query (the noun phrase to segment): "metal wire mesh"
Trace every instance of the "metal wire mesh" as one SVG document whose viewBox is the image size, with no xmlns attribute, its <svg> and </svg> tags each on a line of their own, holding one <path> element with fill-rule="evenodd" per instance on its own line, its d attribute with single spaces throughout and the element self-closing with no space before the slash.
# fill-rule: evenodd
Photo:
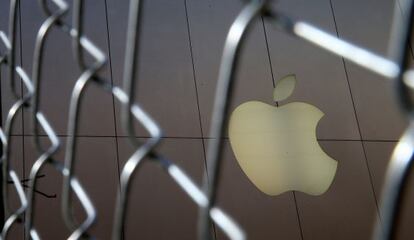
<svg viewBox="0 0 414 240">
<path fill-rule="evenodd" d="M 216 206 L 216 190 L 219 183 L 220 161 L 222 157 L 224 128 L 226 124 L 240 49 L 252 22 L 262 16 L 276 27 L 291 35 L 307 41 L 385 77 L 395 82 L 398 99 L 411 123 L 395 149 L 388 171 L 381 209 L 383 214 L 382 227 L 379 222 L 373 239 L 389 239 L 393 237 L 400 205 L 414 153 L 414 125 L 411 120 L 413 105 L 410 94 L 414 79 L 414 74 L 408 70 L 408 53 L 413 8 L 411 0 L 403 0 L 401 5 L 411 13 L 403 19 L 394 17 L 393 38 L 390 47 L 392 56 L 391 60 L 368 51 L 338 38 L 305 22 L 295 20 L 271 7 L 268 0 L 248 0 L 230 28 L 224 47 L 218 79 L 210 136 L 218 140 L 212 142 L 209 146 L 207 157 L 208 168 L 202 188 L 197 186 L 181 168 L 167 158 L 156 151 L 156 147 L 162 140 L 162 132 L 160 127 L 136 100 L 135 91 L 141 19 L 141 0 L 131 0 L 128 25 L 123 86 L 115 86 L 100 75 L 101 70 L 105 68 L 107 60 L 105 55 L 83 32 L 84 18 L 83 0 L 73 0 L 72 22 L 66 22 L 63 18 L 69 9 L 68 3 L 63 0 L 38 0 L 46 18 L 38 31 L 32 64 L 32 74 L 29 76 L 24 69 L 15 63 L 16 41 L 17 11 L 19 0 L 11 0 L 10 5 L 8 34 L 0 30 L 0 39 L 6 51 L 0 54 L 0 67 L 7 68 L 9 84 L 16 101 L 9 110 L 4 124 L 0 131 L 0 139 L 3 145 L 1 158 L 2 170 L 3 204 L 5 219 L 1 234 L 1 239 L 6 239 L 11 226 L 18 223 L 25 216 L 26 239 L 41 239 L 41 234 L 33 226 L 35 210 L 35 190 L 40 171 L 47 164 L 52 165 L 64 178 L 62 189 L 62 213 L 66 227 L 72 232 L 68 239 L 93 238 L 88 231 L 96 220 L 96 210 L 85 189 L 77 177 L 75 170 L 78 126 L 83 97 L 87 94 L 86 87 L 91 84 L 98 86 L 101 90 L 113 95 L 122 107 L 121 112 L 122 126 L 135 151 L 122 168 L 119 195 L 116 203 L 112 239 L 121 239 L 123 226 L 125 225 L 125 213 L 129 206 L 130 184 L 138 172 L 142 162 L 150 158 L 152 163 L 159 165 L 171 178 L 199 207 L 199 239 L 212 239 L 211 220 L 231 239 L 246 239 L 246 234 L 236 222 Z M 44 49 L 49 32 L 53 27 L 65 33 L 71 38 L 74 58 L 82 71 L 72 91 L 69 114 L 68 127 L 64 166 L 54 159 L 56 151 L 63 147 L 56 133 L 38 105 L 41 94 L 42 69 Z M 35 146 L 40 156 L 33 165 L 30 172 L 29 190 L 26 195 L 15 171 L 9 165 L 11 150 L 11 132 L 17 113 L 24 108 L 30 109 Z M 20 208 L 13 212 L 8 204 L 9 194 L 7 183 L 10 176 L 20 200 Z M 79 224 L 73 215 L 72 195 L 76 196 L 84 209 L 87 217 Z M 144 142 L 137 141 L 134 132 L 133 122 L 138 122 L 151 136 Z M 45 132 L 49 141 L 47 148 L 40 144 L 40 131 Z M 20 79 L 25 89 L 22 95 L 16 86 Z M 93 58 L 92 62 L 85 61 L 87 56 Z M 52 10 L 48 4 L 54 5 Z"/>
</svg>

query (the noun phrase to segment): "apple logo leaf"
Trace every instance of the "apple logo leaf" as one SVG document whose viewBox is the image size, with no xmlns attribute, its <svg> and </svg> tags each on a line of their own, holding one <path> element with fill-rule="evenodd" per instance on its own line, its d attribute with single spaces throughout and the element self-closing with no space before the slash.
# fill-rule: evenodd
<svg viewBox="0 0 414 240">
<path fill-rule="evenodd" d="M 281 101 L 286 99 L 292 94 L 296 84 L 296 75 L 292 74 L 291 74 L 284 77 L 277 82 L 273 92 L 273 100 L 276 102 Z"/>
</svg>

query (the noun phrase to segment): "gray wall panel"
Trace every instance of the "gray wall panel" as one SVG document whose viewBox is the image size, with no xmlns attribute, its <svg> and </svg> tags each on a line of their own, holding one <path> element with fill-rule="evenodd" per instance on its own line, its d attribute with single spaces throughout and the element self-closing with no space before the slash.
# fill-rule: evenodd
<svg viewBox="0 0 414 240">
<path fill-rule="evenodd" d="M 395 142 L 365 142 L 364 144 L 367 151 L 367 157 L 373 179 L 374 188 L 377 196 L 381 196 L 381 190 L 384 183 L 383 183 L 387 166 L 392 152 L 396 144 Z M 396 239 L 401 240 L 405 240 L 412 239 L 414 233 L 414 229 L 412 227 L 412 223 L 414 219 L 414 209 L 412 203 L 414 200 L 414 191 L 409 187 L 406 194 L 402 208 L 402 213 L 399 219 L 400 220 L 398 229 Z M 410 187 L 414 184 L 414 179 L 411 177 L 409 180 Z"/>
<path fill-rule="evenodd" d="M 301 233 L 296 210 L 294 198 L 292 192 L 288 192 L 278 196 L 272 197 L 260 192 L 248 179 L 239 166 L 231 151 L 229 142 L 225 139 L 225 152 L 222 161 L 222 165 L 220 185 L 217 198 L 217 204 L 234 218 L 245 230 L 248 235 L 249 239 L 280 239 L 301 240 Z M 218 239 L 227 239 L 222 232 L 218 231 Z M 206 144 L 210 141 L 215 140 L 205 140 Z"/>
<path fill-rule="evenodd" d="M 196 239 L 197 212 L 198 208 L 196 205 L 159 166 L 149 161 L 143 163 L 141 168 L 136 172 L 136 176 L 131 184 L 130 207 L 127 214 L 127 224 L 125 230 L 125 239 L 187 239 L 189 240 Z M 164 139 L 159 149 L 160 152 L 182 168 L 199 186 L 205 169 L 203 153 L 202 141 L 198 139 Z M 119 138 L 120 170 L 133 152 L 126 138 Z"/>
<path fill-rule="evenodd" d="M 140 103 L 163 127 L 165 136 L 180 137 L 197 137 L 201 136 L 196 94 L 191 57 L 184 2 L 183 0 L 153 0 L 151 1 L 143 1 L 142 19 L 143 23 L 140 46 L 137 85 L 136 92 Z M 111 48 L 111 57 L 114 80 L 115 84 L 121 84 L 124 61 L 125 35 L 127 26 L 127 16 L 129 1 L 108 0 L 108 13 Z M 140 127 L 136 136 L 149 136 Z M 119 127 L 118 135 L 126 135 Z"/>
<path fill-rule="evenodd" d="M 395 100 L 391 83 L 385 79 L 347 62 L 346 65 L 357 114 L 363 139 L 375 140 L 379 139 L 388 140 L 394 140 L 398 138 L 406 125 L 406 121 L 402 117 Z M 386 54 L 390 31 L 390 27 L 393 10 L 393 0 L 368 0 L 364 1 L 352 0 L 333 0 L 332 2 L 339 34 L 340 37 L 351 41 L 381 54 Z"/>
<path fill-rule="evenodd" d="M 118 183 L 117 158 L 116 143 L 115 138 L 78 137 L 78 150 L 75 156 L 75 172 L 86 191 L 90 197 L 96 208 L 99 219 L 91 229 L 91 233 L 99 239 L 107 239 L 111 235 L 114 209 Z M 62 239 L 69 234 L 61 218 L 61 193 L 62 175 L 49 165 L 47 165 L 42 172 L 46 176 L 38 180 L 38 190 L 50 195 L 56 194 L 57 197 L 53 199 L 46 198 L 38 194 L 36 196 L 38 210 L 35 219 L 35 225 L 43 239 Z M 38 156 L 34 148 L 33 141 L 33 137 L 25 137 L 25 153 L 28 160 L 26 167 L 26 175 L 28 176 L 32 165 Z M 84 213 L 79 204 L 78 200 L 75 200 L 75 215 L 79 221 L 84 220 Z M 61 138 L 62 142 L 62 146 L 56 156 L 56 160 L 63 162 L 64 158 L 64 150 L 66 138 Z M 43 137 L 44 143 L 48 142 Z M 51 226 L 54 226 L 51 230 Z"/>
<path fill-rule="evenodd" d="M 44 53 L 44 63 L 42 83 L 41 108 L 48 118 L 59 134 L 66 134 L 69 105 L 72 89 L 81 72 L 74 59 L 71 48 L 72 44 L 71 39 L 68 35 L 57 28 L 54 28 L 48 38 Z M 92 85 L 87 90 L 85 96 L 83 106 L 81 110 L 82 117 L 80 123 L 80 135 L 92 135 L 105 136 L 109 135 L 114 136 L 114 126 L 113 107 L 111 95 L 104 92 Z M 23 57 L 24 67 L 29 75 L 31 74 L 34 43 L 38 29 L 46 18 L 38 5 L 38 2 L 29 0 L 22 1 L 22 29 Z M 107 39 L 105 9 L 105 1 L 85 1 L 85 11 L 94 12 L 85 16 L 85 34 L 101 49 L 107 53 Z M 31 124 L 29 115 L 25 113 L 25 127 L 30 134 Z M 109 68 L 107 65 L 106 69 L 100 74 L 110 81 Z M 67 21 L 70 22 L 70 17 L 71 13 L 69 11 Z"/>
<path fill-rule="evenodd" d="M 209 137 L 209 132 L 210 122 L 221 56 L 226 36 L 231 24 L 241 9 L 243 3 L 238 0 L 215 0 L 211 1 L 197 0 L 192 0 L 187 2 L 191 38 L 194 56 L 194 62 L 199 99 L 203 133 L 205 136 Z M 268 60 L 263 28 L 261 21 L 257 21 L 253 26 L 253 31 L 247 36 L 245 48 L 242 54 L 239 66 L 239 70 L 235 79 L 236 83 L 233 102 L 231 110 L 241 103 L 250 100 L 260 100 L 265 102 L 272 103 L 272 99 L 273 85 L 269 62 Z"/>
<path fill-rule="evenodd" d="M 373 228 L 373 224 L 377 219 L 377 212 L 375 195 L 371 186 L 369 171 L 366 163 L 361 142 L 341 141 L 324 141 L 320 143 L 327 154 L 338 161 L 338 169 L 333 183 L 326 193 L 320 196 L 311 196 L 301 193 L 296 193 L 303 234 L 305 240 L 310 239 L 326 240 L 330 239 L 341 240 L 353 239 L 358 240 L 370 239 Z"/>
<path fill-rule="evenodd" d="M 285 33 L 276 30 L 271 22 L 266 22 L 266 28 L 268 36 L 270 54 L 275 80 L 276 81 L 286 75 L 294 73 L 297 77 L 297 85 L 292 97 L 285 102 L 303 101 L 314 105 L 326 114 L 321 120 L 318 126 L 318 138 L 323 139 L 360 139 L 359 133 L 345 71 L 342 59 L 324 51 L 302 40 L 294 39 Z M 293 1 L 278 1 L 273 7 L 290 14 L 295 17 L 312 23 L 335 35 L 336 31 L 329 0 L 305 1 L 307 0 L 297 0 Z"/>
<path fill-rule="evenodd" d="M 9 162 L 10 169 L 14 170 L 20 179 L 24 179 L 24 166 L 25 166 L 23 150 L 23 138 L 19 136 L 13 136 L 11 139 L 11 152 Z M 9 206 L 12 211 L 16 211 L 17 209 L 21 207 L 21 203 L 13 185 L 9 183 L 8 187 L 9 191 Z M 23 239 L 24 229 L 22 225 L 16 222 L 10 229 L 8 235 L 8 239 Z M 11 182 L 11 178 L 9 177 L 9 178 Z"/>
</svg>

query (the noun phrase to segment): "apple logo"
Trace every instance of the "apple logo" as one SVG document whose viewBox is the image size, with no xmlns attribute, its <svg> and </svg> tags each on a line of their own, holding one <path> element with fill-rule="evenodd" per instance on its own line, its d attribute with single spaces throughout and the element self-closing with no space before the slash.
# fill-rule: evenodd
<svg viewBox="0 0 414 240">
<path fill-rule="evenodd" d="M 229 135 L 231 147 L 241 168 L 253 184 L 260 190 L 266 194 L 273 196 L 289 191 L 300 191 L 312 195 L 320 195 L 327 191 L 333 180 L 337 169 L 337 161 L 328 156 L 320 147 L 316 137 L 316 128 L 319 121 L 323 116 L 323 112 L 314 106 L 303 102 L 292 102 L 279 107 L 256 101 L 249 101 L 238 106 L 231 115 L 229 123 Z M 274 90 L 273 95 L 274 102 L 278 102 L 285 99 L 291 95 L 296 84 L 296 75 L 288 75 L 279 81 Z"/>
</svg>

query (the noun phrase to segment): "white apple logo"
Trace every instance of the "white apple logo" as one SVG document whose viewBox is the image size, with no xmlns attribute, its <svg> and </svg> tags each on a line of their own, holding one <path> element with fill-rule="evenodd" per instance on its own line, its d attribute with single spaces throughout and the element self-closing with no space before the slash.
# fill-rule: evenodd
<svg viewBox="0 0 414 240">
<path fill-rule="evenodd" d="M 312 195 L 319 195 L 327 191 L 333 180 L 337 167 L 337 161 L 329 157 L 320 147 L 316 137 L 316 126 L 324 114 L 317 108 L 312 105 L 301 102 L 294 102 L 278 107 L 256 101 L 249 101 L 238 106 L 232 113 L 229 124 L 229 135 L 231 147 L 240 166 L 252 183 L 260 190 L 266 194 L 273 196 L 288 191 L 300 191 Z M 292 93 L 296 83 L 295 75 L 289 75 L 280 80 L 274 90 L 274 101 L 280 101 L 286 99 Z"/>
</svg>

